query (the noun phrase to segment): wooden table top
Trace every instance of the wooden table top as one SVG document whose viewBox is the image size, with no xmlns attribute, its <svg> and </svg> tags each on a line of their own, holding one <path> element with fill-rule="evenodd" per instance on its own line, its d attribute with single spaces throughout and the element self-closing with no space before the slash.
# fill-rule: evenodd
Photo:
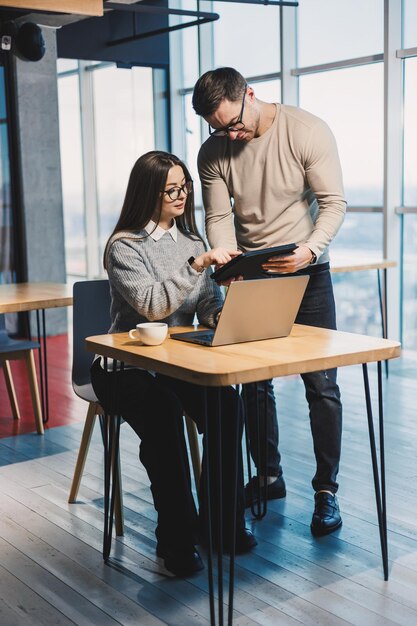
<svg viewBox="0 0 417 626">
<path fill-rule="evenodd" d="M 356 259 L 351 257 L 349 258 L 336 255 L 332 255 L 330 265 L 330 269 L 332 273 L 341 273 L 357 271 L 361 271 L 379 269 L 385 269 L 395 267 L 397 266 L 396 261 L 368 256 L 370 257 L 363 257 Z"/>
<path fill-rule="evenodd" d="M 322 370 L 341 366 L 386 360 L 400 356 L 400 343 L 385 339 L 295 324 L 289 337 L 237 344 L 219 347 L 205 347 L 168 338 L 160 346 L 145 346 L 138 340 L 131 340 L 127 333 L 109 334 L 86 338 L 86 347 L 88 351 L 119 360 L 131 365 L 151 370 L 186 381 L 208 386 L 220 386 L 260 381 L 276 377 Z M 169 332 L 179 332 L 193 329 L 189 328 L 171 328 Z"/>
<path fill-rule="evenodd" d="M 73 302 L 72 288 L 66 284 L 42 282 L 37 283 L 30 283 L 8 284 L 0 285 L 0 313 L 18 312 L 67 306 L 71 306 Z"/>
</svg>

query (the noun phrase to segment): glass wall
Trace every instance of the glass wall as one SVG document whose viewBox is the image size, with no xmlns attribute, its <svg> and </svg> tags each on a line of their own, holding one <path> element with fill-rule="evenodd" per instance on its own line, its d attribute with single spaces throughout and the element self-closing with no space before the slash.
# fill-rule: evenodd
<svg viewBox="0 0 417 626">
<path fill-rule="evenodd" d="M 142 154 L 156 148 L 155 140 L 153 72 L 162 71 L 149 68 L 135 67 L 131 69 L 119 69 L 114 64 L 60 60 L 58 64 L 58 75 L 61 157 L 67 265 L 67 275 L 93 277 L 103 275 L 101 259 L 105 243 L 118 218 L 131 169 L 137 158 Z"/>
<path fill-rule="evenodd" d="M 8 137 L 8 123 L 6 107 L 5 82 L 4 68 L 0 65 L 0 194 L 0 284 L 15 282 L 14 248 L 13 243 L 13 221 L 11 191 L 10 166 L 9 146 Z"/>
<path fill-rule="evenodd" d="M 130 70 L 110 66 L 93 71 L 94 125 L 99 226 L 100 254 L 104 251 L 105 243 L 116 223 L 122 204 L 130 172 L 133 165 L 139 156 L 155 148 L 152 73 L 152 69 L 135 67 Z"/>
<path fill-rule="evenodd" d="M 413 206 L 417 207 L 417 58 L 412 58 L 405 61 L 405 68 L 404 113 L 404 204 L 407 206 Z"/>
<path fill-rule="evenodd" d="M 235 68 L 247 77 L 273 73 L 279 71 L 280 65 L 280 31 L 279 8 L 275 6 L 259 6 L 220 2 L 213 2 L 213 11 L 220 15 L 220 19 L 214 23 L 214 55 L 216 67 L 227 66 Z"/>
<path fill-rule="evenodd" d="M 67 274 L 78 276 L 87 275 L 86 241 L 83 167 L 81 139 L 81 128 L 79 86 L 78 73 L 61 77 L 58 84 L 60 133 L 61 171 L 64 217 L 66 260 Z"/>
<path fill-rule="evenodd" d="M 335 135 L 341 160 L 346 196 L 349 205 L 372 206 L 382 206 L 383 196 L 383 64 L 376 64 L 311 74 L 300 77 L 300 106 L 326 121 Z M 368 236 L 365 231 L 362 236 Z"/>
<path fill-rule="evenodd" d="M 384 4 L 383 0 L 348 0 L 303 0 L 299 3 L 298 14 L 298 67 L 303 67 L 378 54 L 383 52 L 383 30 Z"/>
</svg>

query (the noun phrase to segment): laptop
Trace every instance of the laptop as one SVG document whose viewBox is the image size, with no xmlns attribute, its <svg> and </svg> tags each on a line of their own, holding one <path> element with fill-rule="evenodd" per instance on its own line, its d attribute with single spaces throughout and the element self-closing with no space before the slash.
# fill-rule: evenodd
<svg viewBox="0 0 417 626">
<path fill-rule="evenodd" d="M 287 277 L 283 276 L 265 279 L 238 281 L 232 282 L 228 288 L 222 311 L 216 328 L 212 330 L 202 330 L 170 334 L 170 338 L 212 347 L 287 336 L 291 331 L 303 297 L 309 279 L 307 275 Z"/>
</svg>

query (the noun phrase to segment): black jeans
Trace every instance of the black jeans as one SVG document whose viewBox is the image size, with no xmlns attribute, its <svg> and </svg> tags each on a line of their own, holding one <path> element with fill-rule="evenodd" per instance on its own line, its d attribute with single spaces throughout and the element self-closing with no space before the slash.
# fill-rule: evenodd
<svg viewBox="0 0 417 626">
<path fill-rule="evenodd" d="M 312 485 L 315 491 L 325 489 L 336 493 L 338 486 L 336 479 L 338 473 L 341 448 L 342 420 L 342 407 L 339 388 L 337 384 L 337 369 L 328 370 L 301 375 L 305 386 L 306 398 L 309 406 L 310 422 L 316 461 L 316 472 L 312 480 Z M 261 459 L 258 458 L 255 402 L 257 389 L 258 395 L 259 416 L 263 415 L 264 403 L 264 384 L 266 383 L 268 392 L 267 415 L 267 445 L 266 476 L 282 476 L 281 457 L 278 449 L 279 433 L 275 399 L 272 380 L 245 385 L 246 407 L 248 419 L 250 446 L 251 455 L 259 473 L 264 473 L 261 467 L 265 435 L 262 417 L 259 424 L 260 432 Z M 336 329 L 336 321 L 335 306 L 330 271 L 310 275 L 309 282 L 296 319 L 297 323 L 331 329 Z"/>
<path fill-rule="evenodd" d="M 200 508 L 200 523 L 191 490 L 191 478 L 184 432 L 183 416 L 185 412 L 196 422 L 199 432 L 204 432 L 203 415 L 204 396 L 202 387 L 160 375 L 153 376 L 145 370 L 129 369 L 117 373 L 103 371 L 100 361 L 96 360 L 91 369 L 91 378 L 94 390 L 106 413 L 121 415 L 141 439 L 139 457 L 149 476 L 155 509 L 158 514 L 158 524 L 155 532 L 157 539 L 170 546 L 179 547 L 197 543 L 199 533 L 205 525 L 204 515 L 207 501 L 205 492 L 206 452 L 206 436 L 203 437 L 203 455 L 201 485 L 199 494 Z M 238 529 L 244 527 L 243 469 L 241 447 L 242 419 L 237 420 L 238 403 L 242 401 L 232 387 L 221 388 L 221 441 L 223 454 L 222 477 L 222 502 L 225 536 L 230 535 L 232 492 L 235 462 L 234 449 L 238 450 L 237 506 L 236 523 Z M 210 445 L 210 488 L 213 519 L 216 520 L 219 507 L 217 480 L 219 472 L 219 459 L 216 445 Z M 214 444 L 219 440 L 216 399 L 213 389 L 207 391 L 207 401 L 209 424 L 209 436 Z"/>
</svg>

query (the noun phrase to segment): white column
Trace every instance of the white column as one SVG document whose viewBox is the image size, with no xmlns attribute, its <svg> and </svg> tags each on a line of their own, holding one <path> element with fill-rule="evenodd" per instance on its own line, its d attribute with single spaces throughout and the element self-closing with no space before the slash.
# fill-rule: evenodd
<svg viewBox="0 0 417 626">
<path fill-rule="evenodd" d="M 384 0 L 384 182 L 383 205 L 384 216 L 383 235 L 383 252 L 385 257 L 396 261 L 400 265 L 400 218 L 395 212 L 395 207 L 401 205 L 402 191 L 402 163 L 403 159 L 402 146 L 402 61 L 396 57 L 396 51 L 401 48 L 401 0 Z M 398 339 L 400 332 L 400 293 L 399 268 L 387 270 L 387 291 L 388 337 L 392 339 Z"/>
<path fill-rule="evenodd" d="M 297 67 L 297 7 L 280 7 L 280 44 L 281 66 L 281 102 L 288 105 L 298 106 L 299 100 L 298 77 L 291 74 L 291 70 Z"/>
</svg>

